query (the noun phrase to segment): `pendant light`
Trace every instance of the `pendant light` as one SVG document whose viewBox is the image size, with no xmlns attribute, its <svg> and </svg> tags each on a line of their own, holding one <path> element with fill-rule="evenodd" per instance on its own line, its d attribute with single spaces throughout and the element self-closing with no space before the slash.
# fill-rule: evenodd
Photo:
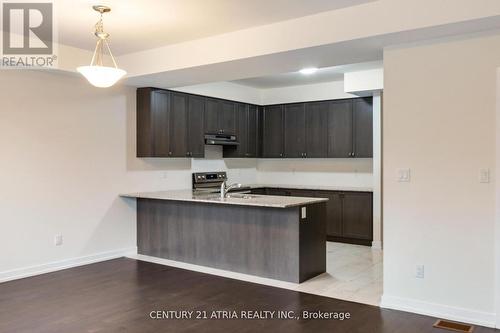
<svg viewBox="0 0 500 333">
<path fill-rule="evenodd" d="M 126 71 L 118 68 L 107 41 L 109 34 L 104 32 L 103 23 L 103 14 L 111 11 L 111 8 L 101 5 L 93 6 L 94 10 L 100 13 L 100 18 L 95 27 L 95 36 L 98 38 L 96 46 L 91 62 L 89 66 L 82 66 L 77 68 L 77 71 L 83 75 L 92 85 L 102 88 L 106 88 L 113 85 L 126 74 Z M 113 67 L 104 66 L 104 59 L 106 55 L 106 51 L 108 53 L 113 65 Z"/>
</svg>

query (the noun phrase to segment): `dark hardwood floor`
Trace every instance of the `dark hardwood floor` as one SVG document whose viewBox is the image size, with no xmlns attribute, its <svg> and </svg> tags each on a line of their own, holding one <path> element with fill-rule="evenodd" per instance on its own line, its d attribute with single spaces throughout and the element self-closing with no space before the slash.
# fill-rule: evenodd
<svg viewBox="0 0 500 333">
<path fill-rule="evenodd" d="M 431 327 L 436 319 L 403 312 L 382 309 L 375 307 L 224 278 L 125 258 L 121 258 L 0 284 L 0 332 L 66 332 L 70 333 L 83 332 L 260 332 L 399 332 L 406 333 L 445 332 Z M 305 310 L 330 312 L 337 311 L 348 311 L 352 319 L 342 321 L 290 319 L 249 320 L 235 319 L 203 320 L 199 319 L 183 320 L 167 319 L 159 320 L 149 319 L 149 313 L 154 310 L 178 310 L 205 311 L 209 314 L 215 310 L 241 311 L 254 310 L 291 310 L 298 314 Z M 477 327 L 475 333 L 499 332 L 492 329 Z"/>
</svg>

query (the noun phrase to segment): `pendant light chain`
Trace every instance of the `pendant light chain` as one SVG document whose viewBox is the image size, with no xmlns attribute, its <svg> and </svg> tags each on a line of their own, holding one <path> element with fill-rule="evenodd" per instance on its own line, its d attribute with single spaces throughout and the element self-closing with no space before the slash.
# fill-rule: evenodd
<svg viewBox="0 0 500 333">
<path fill-rule="evenodd" d="M 122 69 L 118 68 L 116 61 L 112 53 L 108 42 L 109 34 L 104 31 L 103 14 L 111 11 L 111 8 L 104 5 L 96 5 L 91 8 L 100 13 L 99 19 L 94 26 L 94 34 L 97 38 L 95 49 L 89 66 L 78 66 L 77 71 L 83 75 L 94 87 L 105 88 L 113 86 L 116 82 L 126 75 L 126 71 Z M 105 63 L 106 53 L 109 53 L 113 66 L 106 66 Z"/>
<path fill-rule="evenodd" d="M 98 21 L 95 25 L 95 30 L 94 34 L 98 37 L 98 39 L 91 62 L 91 65 L 103 66 L 104 62 L 104 54 L 105 50 L 102 44 L 104 44 L 110 56 L 112 61 L 115 68 L 118 68 L 115 60 L 110 48 L 109 44 L 107 40 L 110 35 L 104 32 L 103 17 L 103 12 L 100 12 L 100 17 Z"/>
</svg>

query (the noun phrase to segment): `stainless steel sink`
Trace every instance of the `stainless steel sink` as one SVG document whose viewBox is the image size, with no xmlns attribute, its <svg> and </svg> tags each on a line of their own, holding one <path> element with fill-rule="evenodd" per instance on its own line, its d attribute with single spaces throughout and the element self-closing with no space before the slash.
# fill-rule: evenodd
<svg viewBox="0 0 500 333">
<path fill-rule="evenodd" d="M 260 196 L 248 194 L 236 193 L 232 193 L 227 195 L 227 198 L 244 199 L 253 199 L 258 197 Z"/>
</svg>

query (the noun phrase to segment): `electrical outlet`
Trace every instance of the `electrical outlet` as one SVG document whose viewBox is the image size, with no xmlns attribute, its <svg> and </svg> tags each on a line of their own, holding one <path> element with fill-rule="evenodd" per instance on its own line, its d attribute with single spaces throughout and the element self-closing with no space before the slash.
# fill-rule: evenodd
<svg viewBox="0 0 500 333">
<path fill-rule="evenodd" d="M 482 183 L 489 183 L 490 181 L 490 170 L 488 169 L 480 169 L 479 172 L 479 182 Z"/>
<path fill-rule="evenodd" d="M 400 182 L 410 182 L 411 177 L 411 173 L 409 168 L 403 168 L 397 170 L 397 181 Z"/>
<path fill-rule="evenodd" d="M 416 269 L 415 277 L 420 279 L 424 279 L 425 273 L 425 269 L 424 265 L 418 265 L 417 264 Z"/>
<path fill-rule="evenodd" d="M 55 246 L 61 246 L 63 243 L 63 236 L 61 235 L 56 235 L 54 238 L 54 242 Z"/>
</svg>

